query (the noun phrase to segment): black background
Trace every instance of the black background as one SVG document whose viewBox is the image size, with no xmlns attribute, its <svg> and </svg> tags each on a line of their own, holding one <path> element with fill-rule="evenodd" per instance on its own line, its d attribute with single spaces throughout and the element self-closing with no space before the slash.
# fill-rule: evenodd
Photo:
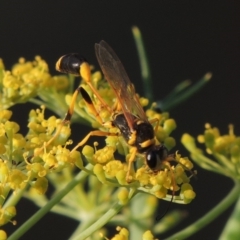
<svg viewBox="0 0 240 240">
<path fill-rule="evenodd" d="M 219 127 L 222 133 L 227 133 L 229 123 L 235 124 L 235 133 L 239 136 L 240 128 L 239 104 L 240 76 L 239 59 L 240 55 L 239 32 L 239 5 L 238 1 L 157 1 L 28 1 L 24 0 L 20 1 L 2 1 L 0 8 L 0 54 L 8 70 L 22 56 L 31 61 L 37 53 L 49 63 L 52 74 L 56 74 L 54 67 L 56 61 L 62 54 L 70 52 L 79 52 L 88 58 L 89 62 L 97 66 L 94 50 L 94 43 L 103 39 L 111 45 L 122 61 L 132 81 L 141 95 L 143 91 L 140 78 L 140 71 L 138 59 L 131 31 L 133 25 L 138 26 L 142 32 L 149 57 L 154 85 L 154 93 L 155 99 L 161 99 L 179 82 L 186 79 L 191 79 L 194 83 L 208 71 L 213 72 L 213 78 L 209 84 L 189 101 L 172 110 L 171 115 L 177 122 L 178 127 L 173 135 L 179 143 L 177 147 L 184 155 L 188 154 L 180 144 L 181 133 L 187 132 L 195 136 L 203 132 L 205 122 L 209 122 L 213 125 Z M 180 229 L 193 222 L 213 207 L 230 191 L 232 184 L 230 180 L 215 174 L 198 169 L 198 180 L 193 184 L 198 197 L 189 205 L 180 206 L 172 203 L 172 208 L 176 207 L 189 211 L 188 219 L 181 222 Z M 57 215 L 50 214 L 45 217 L 21 239 L 67 239 L 70 234 L 76 226 L 75 222 Z M 230 209 L 207 227 L 188 239 L 217 239 L 232 209 Z M 26 201 L 19 205 L 17 219 L 19 227 L 36 209 L 32 203 Z M 28 109 L 23 105 L 15 108 L 13 119 L 20 121 L 26 126 Z M 84 133 L 80 132 L 75 136 L 80 139 Z M 12 232 L 15 227 L 10 227 Z M 164 239 L 165 235 L 160 237 Z"/>
</svg>

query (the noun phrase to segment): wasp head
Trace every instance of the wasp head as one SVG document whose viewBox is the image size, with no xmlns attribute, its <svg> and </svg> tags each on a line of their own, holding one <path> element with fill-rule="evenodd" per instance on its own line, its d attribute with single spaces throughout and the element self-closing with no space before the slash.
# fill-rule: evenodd
<svg viewBox="0 0 240 240">
<path fill-rule="evenodd" d="M 168 151 L 166 147 L 163 145 L 156 145 L 152 147 L 146 152 L 146 161 L 149 168 L 154 171 L 160 169 L 162 165 L 162 162 L 167 159 L 168 155 Z"/>
</svg>

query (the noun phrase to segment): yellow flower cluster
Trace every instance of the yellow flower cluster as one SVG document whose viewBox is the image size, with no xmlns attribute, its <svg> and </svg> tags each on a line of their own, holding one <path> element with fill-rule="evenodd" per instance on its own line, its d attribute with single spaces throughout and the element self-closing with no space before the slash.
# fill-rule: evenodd
<svg viewBox="0 0 240 240">
<path fill-rule="evenodd" d="M 12 106 L 17 103 L 24 103 L 28 101 L 32 98 L 38 95 L 42 91 L 46 91 L 46 89 L 52 89 L 59 90 L 66 89 L 69 83 L 66 76 L 51 76 L 48 70 L 48 66 L 46 62 L 38 56 L 37 56 L 33 62 L 27 61 L 26 62 L 24 58 L 20 58 L 18 63 L 13 66 L 12 71 L 6 71 L 3 62 L 0 58 L 0 70 L 1 86 L 2 90 L 0 93 L 1 104 L 0 102 L 1 109 L 6 109 Z"/>
<path fill-rule="evenodd" d="M 47 178 L 50 173 L 61 171 L 65 168 L 71 169 L 74 165 L 86 172 L 80 152 L 76 151 L 77 147 L 69 151 L 69 145 L 73 143 L 68 140 L 71 131 L 67 124 L 53 115 L 45 119 L 45 107 L 35 110 L 31 110 L 29 114 L 28 133 L 24 137 L 20 132 L 19 124 L 11 120 L 12 111 L 7 109 L 17 103 L 23 103 L 28 101 L 44 105 L 62 116 L 67 112 L 67 107 L 71 102 L 71 95 L 67 95 L 70 79 L 65 76 L 51 76 L 48 71 L 48 65 L 39 56 L 32 62 L 27 62 L 22 58 L 13 68 L 11 72 L 4 69 L 3 61 L 0 61 L 0 138 L 0 207 L 1 214 L 0 225 L 7 223 L 16 215 L 15 205 L 4 205 L 10 191 L 16 194 L 25 190 L 34 190 L 39 194 L 45 194 L 48 187 L 48 182 Z M 137 154 L 134 168 L 131 173 L 132 180 L 130 184 L 126 181 L 127 167 L 127 162 L 133 151 L 120 135 L 119 129 L 110 127 L 111 113 L 103 108 L 102 104 L 86 83 L 81 84 L 89 94 L 98 113 L 104 124 L 100 124 L 93 112 L 88 108 L 81 97 L 75 107 L 75 113 L 73 120 L 79 119 L 102 131 L 109 132 L 116 136 L 106 136 L 106 146 L 99 149 L 96 143 L 93 147 L 87 145 L 87 141 L 82 144 L 82 154 L 89 163 L 93 165 L 92 175 L 95 175 L 100 182 L 115 187 L 126 187 L 118 193 L 118 200 L 124 206 L 132 196 L 131 189 L 140 192 L 144 192 L 169 201 L 174 197 L 174 202 L 189 203 L 196 196 L 190 184 L 192 164 L 187 158 L 183 158 L 177 153 L 164 160 L 160 169 L 155 173 L 146 166 L 144 154 Z M 166 113 L 160 114 L 150 108 L 145 112 L 149 119 L 159 119 L 153 125 L 156 130 L 156 143 L 163 143 L 169 150 L 175 146 L 175 140 L 169 135 L 176 127 L 175 121 Z M 117 101 L 115 94 L 106 81 L 103 80 L 101 73 L 95 72 L 92 76 L 93 85 L 110 108 L 116 107 Z M 148 100 L 144 98 L 138 99 L 144 107 L 148 104 Z M 117 152 L 125 157 L 120 160 L 115 157 Z"/>
<path fill-rule="evenodd" d="M 93 148 L 87 145 L 83 149 L 82 153 L 94 166 L 93 172 L 102 183 L 109 184 L 111 187 L 115 182 L 115 186 L 127 186 L 136 188 L 140 191 L 148 193 L 154 195 L 158 198 L 166 199 L 170 201 L 172 196 L 171 194 L 167 194 L 169 190 L 174 191 L 175 197 L 176 202 L 183 203 L 189 203 L 195 198 L 195 194 L 190 183 L 190 177 L 186 175 L 186 171 L 190 171 L 193 167 L 192 163 L 190 162 L 188 158 L 183 158 L 177 153 L 173 163 L 176 162 L 175 166 L 169 162 L 163 162 L 162 170 L 160 170 L 156 173 L 147 168 L 144 164 L 136 170 L 136 173 L 132 173 L 134 176 L 131 184 L 129 185 L 126 181 L 127 168 L 127 164 L 115 159 L 113 153 L 113 147 L 107 146 L 95 152 Z M 119 198 L 120 202 L 127 202 L 125 198 L 128 197 L 125 193 L 122 198 Z M 141 161 L 144 159 L 138 159 Z"/>
<path fill-rule="evenodd" d="M 194 138 L 188 134 L 183 134 L 182 141 L 186 148 L 191 152 L 191 156 L 195 162 L 205 169 L 219 173 L 234 179 L 235 180 L 240 180 L 240 137 L 236 136 L 234 133 L 233 125 L 229 125 L 229 132 L 225 135 L 221 135 L 221 134 L 218 128 L 214 127 L 207 123 L 205 126 L 205 130 L 203 134 L 198 136 L 198 142 L 205 145 L 207 153 L 211 156 L 213 156 L 214 160 L 206 156 L 201 149 L 197 147 Z"/>
<path fill-rule="evenodd" d="M 16 210 L 11 210 L 12 214 L 9 214 L 9 209 L 15 209 L 15 206 L 11 206 L 5 207 L 4 204 L 10 191 L 14 191 L 16 195 L 19 191 L 30 187 L 36 190 L 38 194 L 44 194 L 48 187 L 48 182 L 46 178 L 47 174 L 51 172 L 56 172 L 61 170 L 66 167 L 72 166 L 79 160 L 80 155 L 75 152 L 70 153 L 70 150 L 66 148 L 66 142 L 70 134 L 70 128 L 62 125 L 60 133 L 51 143 L 46 144 L 53 136 L 61 121 L 53 116 L 46 120 L 44 117 L 44 108 L 41 109 L 32 110 L 29 115 L 28 133 L 25 137 L 19 133 L 20 128 L 18 124 L 10 120 L 12 113 L 10 110 L 1 110 L 0 113 L 0 191 L 1 195 L 0 197 L 1 211 L 0 226 L 10 221 L 16 214 Z"/>
<path fill-rule="evenodd" d="M 116 151 L 121 154 L 126 156 L 126 161 L 131 155 L 131 149 L 121 136 L 108 136 L 105 141 L 107 145 L 101 149 L 97 149 L 87 145 L 84 146 L 82 153 L 87 161 L 94 165 L 93 172 L 101 182 L 113 186 L 126 186 L 133 187 L 142 192 L 146 192 L 160 198 L 171 201 L 173 193 L 174 195 L 174 201 L 181 203 L 190 203 L 195 197 L 195 193 L 189 183 L 192 174 L 191 170 L 193 166 L 189 159 L 181 157 L 178 153 L 176 156 L 171 155 L 167 160 L 162 162 L 162 168 L 157 172 L 153 172 L 146 166 L 144 154 L 138 154 L 136 158 L 136 171 L 131 172 L 132 179 L 131 184 L 128 184 L 126 180 L 127 170 L 127 162 L 115 159 L 114 152 Z M 156 135 L 156 142 L 164 142 L 164 144 L 169 150 L 175 146 L 175 140 L 170 135 L 172 131 L 176 128 L 176 122 L 170 118 L 168 113 L 158 113 L 152 109 L 147 109 L 146 114 L 149 119 L 158 119 L 158 123 Z M 97 83 L 103 87 L 99 91 L 102 98 L 112 106 L 116 103 L 116 99 L 111 88 L 107 85 L 101 85 L 101 78 Z M 119 134 L 119 130 L 113 127 L 108 130 L 99 124 L 94 115 L 93 116 L 90 111 L 89 115 L 92 126 L 96 126 L 99 125 L 101 130 Z M 88 91 L 94 102 L 97 112 L 102 112 L 102 105 L 100 101 L 92 95 L 90 90 L 86 84 L 83 84 L 84 88 Z M 80 99 L 79 107 L 87 113 L 89 110 Z M 103 122 L 111 120 L 111 116 L 104 113 Z M 146 105 L 147 101 L 144 99 L 140 97 L 140 102 Z M 120 199 L 120 202 L 126 202 L 126 199 Z M 168 194 L 169 189 L 172 193 Z"/>
<path fill-rule="evenodd" d="M 143 155 L 137 156 L 137 167 L 136 172 L 130 173 L 133 177 L 131 185 L 140 190 L 154 195 L 160 198 L 164 198 L 170 201 L 172 194 L 167 196 L 168 190 L 174 191 L 176 201 L 183 203 L 188 203 L 195 197 L 195 193 L 193 192 L 188 180 L 191 178 L 186 175 L 186 171 L 190 171 L 192 168 L 191 162 L 186 158 L 182 158 L 177 153 L 177 157 L 172 157 L 170 161 L 164 161 L 162 165 L 162 169 L 156 173 L 149 170 L 145 165 L 145 160 Z M 94 165 L 93 172 L 102 183 L 118 186 L 129 185 L 126 181 L 127 167 L 126 162 L 115 159 L 114 154 L 116 150 L 121 154 L 126 156 L 127 160 L 131 154 L 131 149 L 121 137 L 113 136 L 108 136 L 106 139 L 107 146 L 97 150 L 92 147 L 85 145 L 82 152 L 88 162 Z M 82 98 L 75 108 L 75 112 L 81 117 L 85 118 L 92 126 L 106 132 L 117 133 L 119 134 L 119 129 L 106 127 L 111 119 L 111 114 L 107 110 L 103 108 L 102 103 L 92 92 L 88 85 L 86 83 L 82 83 L 82 85 L 92 99 L 94 106 L 105 126 L 101 125 L 91 110 L 87 107 Z M 160 114 L 152 109 L 147 109 L 146 114 L 149 119 L 158 119 L 158 126 L 153 126 L 156 130 L 156 142 L 164 142 L 164 145 L 169 149 L 175 146 L 175 142 L 174 138 L 170 137 L 171 132 L 176 128 L 176 124 L 174 120 L 169 118 L 168 112 Z M 115 106 L 117 101 L 115 94 L 106 81 L 103 81 L 101 74 L 98 72 L 92 74 L 92 82 L 94 87 L 98 90 L 99 94 L 110 107 Z M 148 100 L 140 97 L 140 101 L 144 107 L 148 104 Z M 70 96 L 67 100 L 68 104 L 72 103 Z M 176 195 L 177 191 L 180 192 L 178 196 Z M 185 187 L 187 183 L 189 187 Z M 83 167 L 79 166 L 84 170 Z"/>
<path fill-rule="evenodd" d="M 105 237 L 105 239 L 110 240 L 128 240 L 129 238 L 129 232 L 126 228 L 122 228 L 118 226 L 116 229 L 119 233 L 118 233 L 113 237 L 110 239 L 109 239 Z M 150 230 L 149 230 L 145 232 L 144 232 L 142 236 L 142 240 L 155 240 L 155 239 Z M 102 238 L 103 236 L 103 234 L 99 234 L 101 235 Z"/>
</svg>

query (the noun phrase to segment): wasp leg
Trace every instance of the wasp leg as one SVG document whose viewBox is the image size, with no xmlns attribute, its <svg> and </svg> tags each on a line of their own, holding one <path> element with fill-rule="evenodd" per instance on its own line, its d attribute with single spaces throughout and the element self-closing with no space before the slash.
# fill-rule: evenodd
<svg viewBox="0 0 240 240">
<path fill-rule="evenodd" d="M 194 176 L 192 177 L 197 178 L 197 172 L 196 170 L 192 170 L 190 169 L 180 162 L 176 160 L 176 158 L 175 154 L 169 154 L 165 161 L 163 162 L 169 162 L 171 161 L 176 163 L 182 166 L 184 170 L 185 170 L 191 173 L 191 176 L 189 176 L 190 179 L 190 177 Z"/>
<path fill-rule="evenodd" d="M 74 107 L 76 100 L 77 97 L 80 91 L 81 87 L 78 87 L 75 91 L 72 98 L 70 105 L 66 114 L 65 115 L 64 119 L 62 120 L 55 133 L 53 137 L 49 140 L 40 148 L 34 153 L 34 157 L 38 156 L 44 149 L 45 148 L 51 144 L 59 135 L 64 125 L 70 122 L 72 115 L 73 115 Z"/>
<path fill-rule="evenodd" d="M 87 107 L 89 112 L 93 114 L 96 118 L 97 121 L 102 125 L 103 125 L 103 122 L 100 116 L 99 117 L 99 113 L 96 109 L 92 101 L 92 100 L 86 91 L 83 87 L 80 87 L 80 91 L 85 103 Z"/>
<path fill-rule="evenodd" d="M 81 75 L 83 79 L 88 85 L 91 89 L 92 91 L 96 96 L 103 106 L 105 108 L 111 113 L 112 111 L 111 109 L 102 98 L 97 91 L 93 85 L 91 81 L 91 72 L 89 64 L 87 62 L 83 62 L 80 66 L 80 72 L 79 70 L 80 77 Z"/>
<path fill-rule="evenodd" d="M 69 123 L 71 120 L 74 110 L 74 106 L 79 92 L 81 93 L 84 100 L 90 112 L 95 116 L 97 121 L 102 125 L 103 125 L 103 122 L 99 115 L 99 114 L 94 106 L 94 105 L 90 97 L 83 87 L 79 86 L 75 91 L 72 98 L 67 112 L 64 118 L 61 122 L 57 129 L 57 130 L 52 138 L 37 151 L 35 152 L 34 157 L 38 156 L 44 149 L 45 148 L 51 144 L 59 135 L 64 125 Z"/>
<path fill-rule="evenodd" d="M 130 183 L 132 179 L 131 180 L 130 173 L 130 172 L 132 168 L 132 164 L 134 161 L 137 153 L 137 149 L 136 147 L 132 147 L 130 151 L 131 155 L 128 161 L 128 167 L 127 171 L 126 180 L 129 184 Z"/>
<path fill-rule="evenodd" d="M 83 139 L 70 151 L 72 152 L 76 150 L 80 147 L 84 145 L 88 140 L 91 136 L 117 136 L 118 134 L 108 132 L 104 132 L 99 130 L 94 130 L 96 131 L 92 131 L 87 134 L 84 138 L 85 139 Z"/>
</svg>

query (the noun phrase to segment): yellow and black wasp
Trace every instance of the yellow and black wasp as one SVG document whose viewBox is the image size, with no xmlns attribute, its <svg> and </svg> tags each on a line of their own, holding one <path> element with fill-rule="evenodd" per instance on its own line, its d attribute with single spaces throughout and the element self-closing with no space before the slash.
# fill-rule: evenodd
<svg viewBox="0 0 240 240">
<path fill-rule="evenodd" d="M 68 112 L 65 117 L 64 121 L 70 121 L 72 116 L 76 99 L 79 92 L 80 92 L 86 104 L 94 114 L 96 118 L 103 126 L 114 127 L 118 128 L 120 133 L 131 148 L 131 155 L 128 161 L 127 182 L 131 181 L 130 173 L 132 164 L 138 153 L 145 155 L 146 162 L 149 168 L 154 171 L 160 170 L 164 161 L 168 160 L 168 158 L 174 159 L 169 155 L 167 148 L 156 140 L 155 133 L 159 124 L 159 119 L 154 119 L 149 121 L 140 103 L 139 98 L 135 91 L 135 89 L 128 76 L 121 62 L 118 57 L 109 45 L 104 40 L 99 43 L 95 44 L 95 48 L 96 56 L 105 78 L 116 95 L 117 103 L 112 107 L 109 106 L 99 94 L 98 92 L 91 82 L 91 74 L 90 67 L 85 58 L 76 53 L 66 54 L 59 59 L 56 64 L 56 69 L 61 72 L 76 75 L 80 75 L 89 86 L 104 108 L 108 110 L 111 114 L 110 124 L 103 122 L 99 115 L 99 113 L 96 109 L 91 98 L 85 89 L 81 86 L 78 87 L 74 93 Z M 88 140 L 90 136 L 105 136 L 114 135 L 113 133 L 97 130 L 93 130 L 80 142 L 78 144 L 74 149 L 84 145 Z M 156 127 L 151 126 L 156 121 Z"/>
</svg>

